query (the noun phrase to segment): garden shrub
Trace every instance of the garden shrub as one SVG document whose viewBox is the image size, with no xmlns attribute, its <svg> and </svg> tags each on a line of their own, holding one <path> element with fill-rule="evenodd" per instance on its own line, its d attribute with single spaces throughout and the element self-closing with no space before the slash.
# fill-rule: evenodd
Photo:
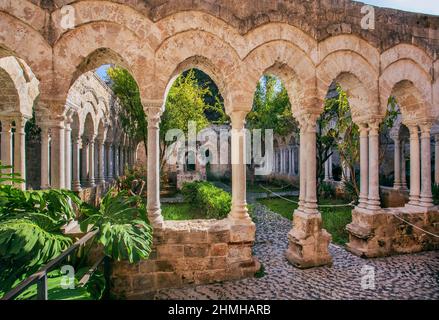
<svg viewBox="0 0 439 320">
<path fill-rule="evenodd" d="M 335 198 L 336 195 L 335 188 L 332 184 L 324 182 L 322 182 L 319 186 L 319 192 L 321 197 L 329 199 L 334 198 Z"/>
<path fill-rule="evenodd" d="M 185 183 L 182 188 L 182 192 L 185 199 L 194 209 L 199 210 L 205 213 L 206 218 L 215 219 L 221 219 L 226 217 L 229 213 L 231 209 L 231 195 L 225 191 L 206 181 L 195 181 L 197 182 Z"/>
</svg>

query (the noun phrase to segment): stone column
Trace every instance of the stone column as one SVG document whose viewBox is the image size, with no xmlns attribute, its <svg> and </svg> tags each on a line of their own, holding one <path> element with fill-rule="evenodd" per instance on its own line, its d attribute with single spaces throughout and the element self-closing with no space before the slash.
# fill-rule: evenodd
<svg viewBox="0 0 439 320">
<path fill-rule="evenodd" d="M 162 105 L 161 101 L 156 103 L 147 103 L 145 112 L 148 114 L 148 137 L 147 146 L 148 150 L 147 165 L 147 207 L 149 220 L 153 227 L 160 228 L 162 227 L 164 222 L 161 214 L 160 195 L 160 160 L 159 129 L 160 119 L 162 112 Z"/>
<path fill-rule="evenodd" d="M 55 125 L 51 126 L 51 164 L 51 184 L 52 188 L 61 189 L 65 189 L 65 133 L 64 126 L 63 122 L 60 122 Z"/>
<path fill-rule="evenodd" d="M 406 143 L 403 139 L 401 142 L 401 155 L 400 160 L 401 158 L 401 189 L 407 190 L 406 172 L 406 168 L 405 149 L 405 145 Z"/>
<path fill-rule="evenodd" d="M 28 119 L 23 118 L 19 118 L 15 120 L 15 125 L 14 144 L 15 142 L 14 151 L 14 173 L 19 174 L 21 179 L 26 180 L 26 160 L 25 125 Z M 23 182 L 15 185 L 22 190 L 26 190 L 26 184 L 27 183 Z"/>
<path fill-rule="evenodd" d="M 107 181 L 111 181 L 113 178 L 112 157 L 111 146 L 111 142 L 107 142 L 105 145 L 106 151 L 106 156 L 107 174 Z"/>
<path fill-rule="evenodd" d="M 246 198 L 246 137 L 245 122 L 246 112 L 242 111 L 235 111 L 230 114 L 232 125 L 231 143 L 232 171 L 232 208 L 229 217 L 234 220 L 238 220 L 244 222 L 251 222 L 248 212 Z"/>
<path fill-rule="evenodd" d="M 300 183 L 299 190 L 299 199 L 298 210 L 303 211 L 304 209 L 306 193 L 306 168 L 307 162 L 306 164 L 307 143 L 304 125 L 300 125 L 300 140 L 299 163 L 299 180 L 300 178 L 299 185 Z"/>
<path fill-rule="evenodd" d="M 394 140 L 394 189 L 400 189 L 401 187 L 401 147 L 400 149 L 401 142 L 398 137 L 396 137 L 392 140 Z"/>
<path fill-rule="evenodd" d="M 41 139 L 41 189 L 50 189 L 49 176 L 49 132 L 48 127 L 42 125 L 41 130 L 41 135 L 40 133 Z"/>
<path fill-rule="evenodd" d="M 116 142 L 113 146 L 114 160 L 113 164 L 114 170 L 114 177 L 117 178 L 119 177 L 120 173 L 119 168 L 120 170 L 119 157 L 119 144 L 117 143 Z"/>
<path fill-rule="evenodd" d="M 361 207 L 366 208 L 368 203 L 369 175 L 369 154 L 368 131 L 367 124 L 359 124 L 360 136 L 360 189 L 359 202 L 358 206 Z"/>
<path fill-rule="evenodd" d="M 293 176 L 296 175 L 295 160 L 294 147 L 292 147 L 291 150 L 291 162 L 292 174 Z"/>
<path fill-rule="evenodd" d="M 95 179 L 95 137 L 91 137 L 89 143 L 88 148 L 89 146 L 89 160 L 88 158 L 89 166 L 89 185 L 90 187 L 94 187 L 96 186 Z"/>
<path fill-rule="evenodd" d="M 78 135 L 74 135 L 76 136 L 73 136 L 72 147 L 73 145 L 72 152 L 73 156 L 72 169 L 72 190 L 75 191 L 81 191 L 80 174 L 80 153 L 81 139 Z"/>
<path fill-rule="evenodd" d="M 84 186 L 89 186 L 89 160 L 88 162 L 89 156 L 89 140 L 87 137 L 83 137 L 82 140 L 82 156 L 81 163 L 82 161 L 81 170 L 81 185 Z"/>
<path fill-rule="evenodd" d="M 332 259 L 329 254 L 328 247 L 331 240 L 331 235 L 322 228 L 322 221 L 321 216 L 317 208 L 316 185 L 316 125 L 317 115 L 313 114 L 308 114 L 299 119 L 300 127 L 300 201 L 299 208 L 293 213 L 293 227 L 288 235 L 289 245 L 286 253 L 286 257 L 290 263 L 299 268 L 306 268 L 324 265 L 332 263 Z"/>
<path fill-rule="evenodd" d="M 11 120 L 3 119 L 1 121 L 2 126 L 1 137 L 1 162 L 3 166 L 12 166 L 12 133 L 11 128 L 12 130 Z M 4 169 L 3 172 L 5 174 L 10 174 L 12 173 L 12 169 L 8 168 L 10 169 Z"/>
<path fill-rule="evenodd" d="M 66 189 L 71 190 L 72 186 L 72 140 L 71 131 L 72 133 L 71 124 L 71 119 L 67 119 L 65 125 L 65 187 Z"/>
<path fill-rule="evenodd" d="M 438 134 L 436 135 L 435 136 L 435 184 L 439 184 L 439 134 Z"/>
<path fill-rule="evenodd" d="M 331 154 L 329 158 L 328 168 L 329 172 L 329 180 L 332 181 L 333 181 L 333 154 Z"/>
<path fill-rule="evenodd" d="M 369 123 L 369 128 L 369 175 L 368 179 L 369 184 L 368 193 L 368 208 L 372 210 L 376 210 L 380 209 L 379 181 L 379 121 Z"/>
<path fill-rule="evenodd" d="M 104 156 L 104 150 L 105 146 L 104 144 L 104 140 L 100 139 L 97 140 L 98 146 L 98 178 L 97 180 L 98 184 L 101 184 L 105 182 L 105 175 Z"/>
<path fill-rule="evenodd" d="M 409 204 L 415 206 L 419 205 L 420 189 L 420 155 L 419 132 L 417 124 L 408 126 L 410 133 L 410 191 Z"/>
<path fill-rule="evenodd" d="M 123 144 L 120 149 L 120 174 L 123 175 L 124 175 L 125 163 L 125 147 Z"/>
<path fill-rule="evenodd" d="M 329 157 L 326 162 L 325 160 L 324 167 L 324 181 L 327 182 L 329 181 Z"/>
<path fill-rule="evenodd" d="M 310 213 L 317 213 L 317 200 L 316 177 L 317 162 L 316 159 L 316 122 L 313 117 L 310 119 L 306 128 L 307 142 L 307 156 L 306 179 L 306 207 L 305 212 Z"/>
<path fill-rule="evenodd" d="M 420 125 L 421 133 L 421 171 L 422 175 L 421 182 L 420 205 L 427 208 L 433 206 L 433 202 L 431 184 L 431 128 L 432 124 L 427 122 Z"/>
</svg>

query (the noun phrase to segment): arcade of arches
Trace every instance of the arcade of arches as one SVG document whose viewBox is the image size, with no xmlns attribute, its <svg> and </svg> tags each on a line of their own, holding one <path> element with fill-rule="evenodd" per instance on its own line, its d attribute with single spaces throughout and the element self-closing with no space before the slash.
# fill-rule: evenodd
<svg viewBox="0 0 439 320">
<path fill-rule="evenodd" d="M 148 122 L 147 194 L 149 219 L 154 228 L 154 256 L 134 267 L 122 264 L 116 265 L 113 272 L 116 290 L 130 296 L 154 288 L 238 278 L 253 274 L 259 266 L 251 251 L 255 236 L 255 226 L 247 213 L 245 164 L 232 164 L 232 209 L 228 218 L 220 221 L 185 222 L 163 221 L 160 208 L 159 141 L 159 124 L 167 91 L 175 76 L 190 68 L 198 68 L 210 76 L 219 87 L 233 129 L 243 132 L 247 113 L 251 110 L 256 83 L 267 72 L 280 77 L 288 92 L 293 114 L 300 127 L 299 148 L 282 151 L 282 157 L 297 157 L 284 168 L 300 174 L 300 205 L 294 215 L 293 227 L 288 235 L 289 247 L 286 256 L 291 263 L 299 267 L 311 267 L 332 263 L 328 248 L 331 236 L 324 230 L 317 204 L 316 183 L 316 121 L 331 83 L 336 82 L 347 92 L 353 119 L 360 129 L 360 203 L 353 211 L 353 221 L 348 227 L 350 238 L 347 248 L 356 255 L 372 257 L 437 248 L 438 240 L 418 230 L 401 230 L 401 222 L 394 217 L 395 212 L 423 229 L 439 234 L 439 213 L 432 200 L 431 161 L 431 133 L 439 118 L 439 18 L 376 8 L 377 29 L 366 31 L 360 27 L 361 4 L 345 0 L 335 2 L 265 1 L 255 6 L 253 1 L 244 0 L 237 4 L 227 1 L 139 1 L 126 4 L 122 1 L 56 1 L 21 0 L 0 3 L 0 82 L 1 158 L 3 164 L 13 164 L 15 173 L 32 172 L 26 165 L 24 125 L 34 110 L 37 124 L 41 129 L 39 186 L 78 189 L 104 183 L 134 161 L 134 143 L 120 129 L 116 115 L 117 104 L 106 88 L 90 71 L 104 64 L 118 65 L 128 70 L 137 81 Z M 410 198 L 406 206 L 395 208 L 381 208 L 379 186 L 379 126 L 385 115 L 389 96 L 395 96 L 401 111 L 401 122 L 407 130 L 396 131 L 395 144 L 395 172 L 401 172 L 401 146 L 410 151 Z M 62 5 L 71 5 L 75 26 L 64 30 Z M 244 139 L 239 139 L 232 150 L 240 159 L 244 158 Z M 402 186 L 400 175 L 395 184 Z M 93 93 L 89 86 L 100 88 Z"/>
</svg>

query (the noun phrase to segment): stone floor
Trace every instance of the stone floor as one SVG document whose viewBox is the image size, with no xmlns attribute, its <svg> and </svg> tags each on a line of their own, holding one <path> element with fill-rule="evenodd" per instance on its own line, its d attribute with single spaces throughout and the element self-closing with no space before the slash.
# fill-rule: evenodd
<svg viewBox="0 0 439 320">
<path fill-rule="evenodd" d="M 161 290 L 156 294 L 155 299 L 299 299 L 439 299 L 439 252 L 428 252 L 375 259 L 362 259 L 351 254 L 341 247 L 331 244 L 330 249 L 334 262 L 332 267 L 323 267 L 304 270 L 299 270 L 288 264 L 284 256 L 287 245 L 287 240 L 286 236 L 291 227 L 290 221 L 268 210 L 258 203 L 255 208 L 257 229 L 256 242 L 253 251 L 265 268 L 265 276 L 258 278 L 253 278 L 208 285 L 202 285 L 177 289 L 167 289 Z M 365 265 L 373 267 L 375 274 L 375 289 L 362 289 L 361 281 L 362 275 L 362 269 Z"/>
</svg>

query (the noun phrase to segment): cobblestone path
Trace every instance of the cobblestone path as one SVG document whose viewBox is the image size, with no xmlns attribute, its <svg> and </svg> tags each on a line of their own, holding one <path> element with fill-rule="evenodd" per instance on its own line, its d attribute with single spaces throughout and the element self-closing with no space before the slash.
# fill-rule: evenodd
<svg viewBox="0 0 439 320">
<path fill-rule="evenodd" d="M 331 244 L 330 251 L 333 257 L 333 266 L 301 270 L 289 265 L 283 254 L 287 247 L 287 234 L 291 227 L 291 222 L 257 203 L 255 208 L 257 231 L 254 252 L 265 268 L 265 275 L 261 278 L 251 278 L 214 284 L 188 287 L 177 289 L 167 289 L 161 290 L 156 294 L 155 299 L 306 299 L 439 299 L 439 252 L 428 252 L 374 259 L 363 259 L 353 255 L 340 246 Z M 365 265 L 374 267 L 375 273 L 375 289 L 369 289 L 363 290 L 361 286 L 361 270 Z"/>
</svg>

